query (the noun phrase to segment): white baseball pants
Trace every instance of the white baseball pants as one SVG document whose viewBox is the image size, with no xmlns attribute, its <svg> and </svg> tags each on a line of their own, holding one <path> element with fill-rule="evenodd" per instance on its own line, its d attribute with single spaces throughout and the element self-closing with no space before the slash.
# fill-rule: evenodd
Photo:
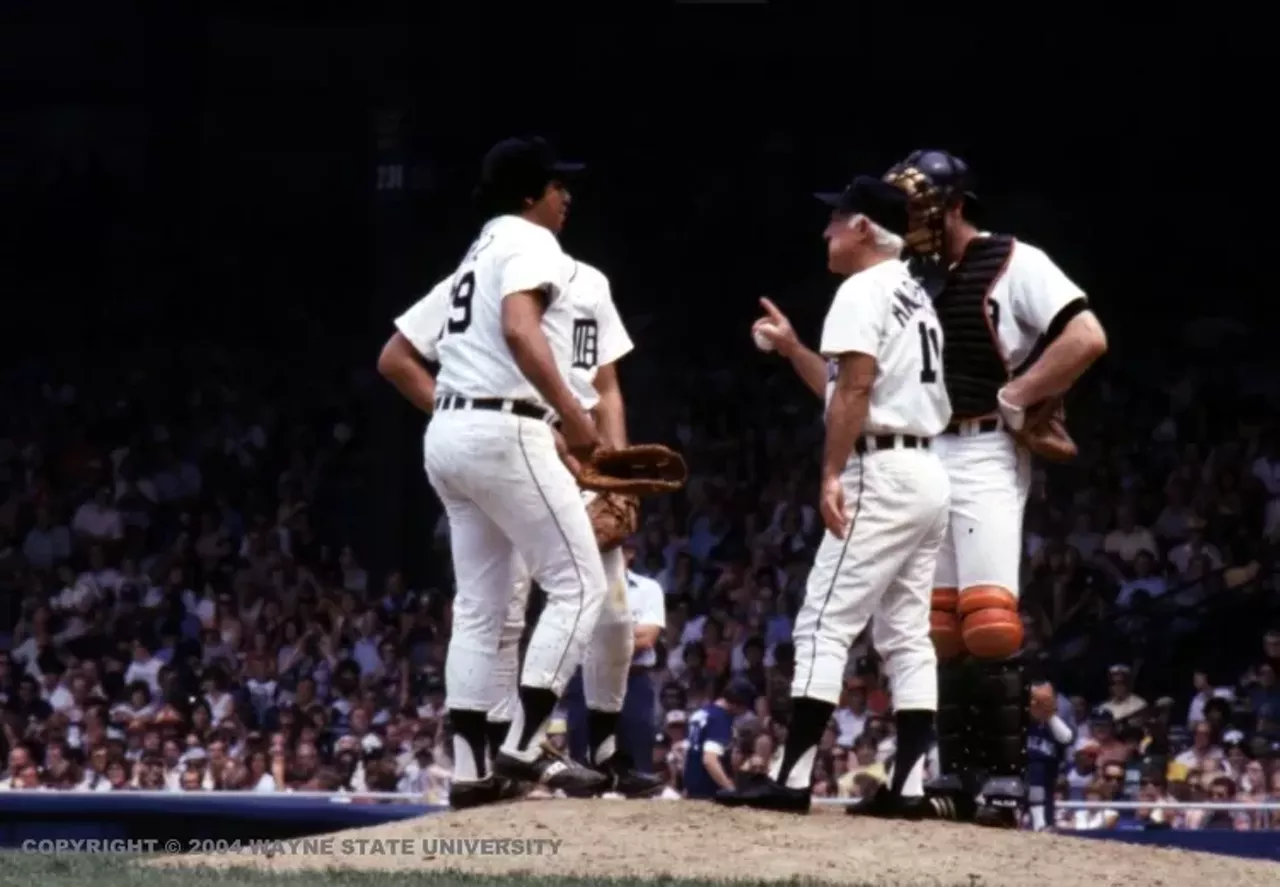
<svg viewBox="0 0 1280 887">
<path fill-rule="evenodd" d="M 937 709 L 936 655 L 930 637 L 930 599 L 937 556 L 946 531 L 949 490 L 946 473 L 940 460 L 929 450 L 898 448 L 853 456 L 842 478 L 850 521 L 845 540 L 825 534 L 808 578 L 805 599 L 795 621 L 795 668 L 792 697 L 808 697 L 838 705 L 849 649 L 870 619 L 874 646 L 883 658 L 896 709 Z"/>
<path fill-rule="evenodd" d="M 446 663 L 446 692 L 448 708 L 489 712 L 503 696 L 491 673 L 498 656 L 515 586 L 513 567 L 518 557 L 548 596 L 528 648 L 521 682 L 532 687 L 550 689 L 559 695 L 580 663 L 606 597 L 604 569 L 577 485 L 556 452 L 551 429 L 541 421 L 499 412 L 461 410 L 438 412 L 429 424 L 423 448 L 429 480 L 444 505 L 450 526 L 452 556 L 457 589 L 453 605 L 452 633 Z"/>
<path fill-rule="evenodd" d="M 619 712 L 623 705 L 634 647 L 634 632 L 626 592 L 625 558 L 620 548 L 601 554 L 608 590 L 599 619 L 589 641 L 582 665 L 584 694 L 588 707 L 598 711 Z M 488 721 L 504 722 L 513 720 L 517 700 L 519 644 L 523 631 L 532 580 L 523 562 L 517 556 L 512 568 L 515 584 L 510 606 L 503 627 L 499 652 L 493 668 L 493 678 L 502 696 L 497 705 L 490 711 Z M 587 492 L 583 498 L 584 504 L 589 503 L 594 494 Z"/>
<path fill-rule="evenodd" d="M 979 433 L 977 421 L 960 423 L 960 434 L 941 435 L 933 440 L 933 447 L 946 468 L 951 486 L 950 526 L 938 558 L 934 587 L 960 590 L 983 585 L 1000 586 L 1018 597 L 1022 541 L 1022 523 L 1031 483 L 1031 456 L 1004 430 Z"/>
</svg>

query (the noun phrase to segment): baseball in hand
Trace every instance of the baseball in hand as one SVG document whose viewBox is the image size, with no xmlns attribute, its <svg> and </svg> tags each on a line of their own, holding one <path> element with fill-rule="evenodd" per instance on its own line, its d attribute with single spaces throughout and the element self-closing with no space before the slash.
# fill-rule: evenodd
<svg viewBox="0 0 1280 887">
<path fill-rule="evenodd" d="M 761 324 L 754 329 L 752 334 L 753 342 L 758 349 L 763 352 L 771 352 L 775 350 L 775 346 L 768 336 L 764 333 L 764 329 L 769 325 Z M 770 328 L 771 333 L 777 328 Z"/>
</svg>

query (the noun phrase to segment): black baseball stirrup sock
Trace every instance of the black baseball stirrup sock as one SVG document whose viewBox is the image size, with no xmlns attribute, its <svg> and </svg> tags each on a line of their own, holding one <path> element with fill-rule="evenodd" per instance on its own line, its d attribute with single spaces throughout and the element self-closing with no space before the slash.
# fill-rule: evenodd
<svg viewBox="0 0 1280 887">
<path fill-rule="evenodd" d="M 833 704 L 810 698 L 802 697 L 793 700 L 791 717 L 780 770 L 777 781 L 781 785 L 786 785 L 789 775 L 801 756 L 809 750 L 817 747 L 835 708 Z"/>
<path fill-rule="evenodd" d="M 519 689 L 519 698 L 523 713 L 523 727 L 517 746 L 520 751 L 526 751 L 534 735 L 547 723 L 557 702 L 557 695 L 549 688 L 534 688 L 521 685 Z"/>
<path fill-rule="evenodd" d="M 485 730 L 491 759 L 496 757 L 506 737 L 511 725 L 511 721 L 487 721 Z"/>
<path fill-rule="evenodd" d="M 471 751 L 475 764 L 477 779 L 483 779 L 487 776 L 486 747 L 486 713 L 466 710 L 450 710 L 449 715 L 454 733 L 464 739 Z"/>
<path fill-rule="evenodd" d="M 616 712 L 606 712 L 588 709 L 587 716 L 588 753 L 589 764 L 600 764 L 604 760 L 596 760 L 602 745 L 608 740 L 612 738 L 614 747 L 613 753 L 607 758 L 616 758 L 618 754 L 616 735 L 620 714 Z"/>
<path fill-rule="evenodd" d="M 895 715 L 896 741 L 897 745 L 893 765 L 893 775 L 890 787 L 891 795 L 900 796 L 910 772 L 927 752 L 930 744 L 935 712 L 927 710 L 898 710 Z"/>
</svg>

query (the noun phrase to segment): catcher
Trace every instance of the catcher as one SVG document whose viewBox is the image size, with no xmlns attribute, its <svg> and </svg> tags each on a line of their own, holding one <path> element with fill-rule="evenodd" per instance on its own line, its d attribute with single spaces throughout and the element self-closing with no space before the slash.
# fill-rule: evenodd
<svg viewBox="0 0 1280 887">
<path fill-rule="evenodd" d="M 593 412 L 604 445 L 587 463 L 578 463 L 561 444 L 561 455 L 584 491 L 584 499 L 600 548 L 609 587 L 602 612 L 588 645 L 581 672 L 566 689 L 565 704 L 580 692 L 586 701 L 587 764 L 607 779 L 595 792 L 616 792 L 628 797 L 646 797 L 662 790 L 662 780 L 637 768 L 616 736 L 632 663 L 634 631 L 627 595 L 623 541 L 638 528 L 639 496 L 674 491 L 683 486 L 686 470 L 681 456 L 658 444 L 628 446 L 624 406 L 615 363 L 634 348 L 614 304 L 606 275 L 579 260 L 571 270 L 568 291 L 574 313 L 572 364 L 568 379 L 583 408 Z M 503 700 L 489 714 L 490 741 L 495 755 L 506 734 L 516 703 L 519 649 L 532 582 L 523 563 L 513 563 L 514 587 L 493 672 L 503 688 Z"/>
<path fill-rule="evenodd" d="M 614 363 L 633 347 L 612 300 L 607 279 L 599 270 L 571 259 L 566 292 L 573 318 L 572 364 L 567 381 L 585 408 L 594 409 L 597 426 L 609 450 L 601 451 L 584 467 L 569 456 L 559 435 L 556 440 L 562 456 L 586 491 L 585 497 L 611 589 L 585 660 L 589 704 L 592 708 L 594 758 L 606 772 L 593 781 L 598 790 L 622 790 L 633 794 L 650 792 L 650 779 L 634 772 L 625 758 L 610 753 L 628 676 L 632 636 L 624 588 L 617 585 L 623 566 L 619 544 L 635 529 L 639 506 L 637 495 L 680 489 L 685 479 L 685 466 L 678 454 L 658 445 L 626 447 L 625 415 Z M 435 378 L 423 361 L 437 361 L 435 344 L 449 318 L 451 278 L 446 278 L 396 320 L 396 331 L 384 346 L 377 365 L 380 373 L 412 404 L 430 415 L 435 399 Z M 529 573 L 522 562 L 513 563 L 512 596 L 489 676 L 498 704 L 488 712 L 488 758 L 497 756 L 517 707 L 520 643 L 530 587 Z M 450 794 L 450 806 L 464 808 L 511 799 L 519 795 L 521 787 L 492 775 L 475 782 L 455 783 Z"/>
<path fill-rule="evenodd" d="M 1107 339 L 1083 292 L 1042 250 L 1009 236 L 981 232 L 965 216 L 966 203 L 974 199 L 968 165 L 946 151 L 916 151 L 884 176 L 911 198 L 906 258 L 932 295 L 943 333 L 945 381 L 954 411 L 953 421 L 934 443 L 950 478 L 952 493 L 949 532 L 938 559 L 933 595 L 932 634 L 940 663 L 937 731 L 943 776 L 930 787 L 933 796 L 949 799 L 936 807 L 985 824 L 1013 827 L 1028 799 L 1025 777 L 1028 718 L 1028 690 L 1021 660 L 1023 627 L 1018 611 L 1022 518 L 1029 491 L 1032 454 L 1056 461 L 1073 459 L 1077 449 L 1065 430 L 1062 399 L 1074 383 L 1107 350 Z"/>
</svg>

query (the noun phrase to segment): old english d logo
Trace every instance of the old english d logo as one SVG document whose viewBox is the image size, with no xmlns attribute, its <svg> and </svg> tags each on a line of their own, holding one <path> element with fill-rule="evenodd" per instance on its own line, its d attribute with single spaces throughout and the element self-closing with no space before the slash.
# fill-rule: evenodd
<svg viewBox="0 0 1280 887">
<path fill-rule="evenodd" d="M 596 321 L 591 319 L 575 319 L 573 325 L 573 344 L 572 367 L 589 370 L 596 368 L 598 361 L 598 326 Z"/>
</svg>

